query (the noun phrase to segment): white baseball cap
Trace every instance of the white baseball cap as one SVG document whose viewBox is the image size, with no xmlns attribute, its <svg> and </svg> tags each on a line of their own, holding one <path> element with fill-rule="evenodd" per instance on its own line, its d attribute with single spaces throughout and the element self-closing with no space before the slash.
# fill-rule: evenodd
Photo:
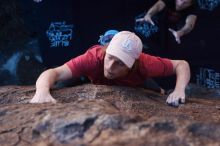
<svg viewBox="0 0 220 146">
<path fill-rule="evenodd" d="M 129 68 L 133 68 L 132 67 L 136 59 L 138 59 L 142 51 L 143 45 L 139 37 L 132 32 L 126 31 L 122 31 L 118 33 L 117 33 L 112 39 L 109 44 L 106 50 L 106 54 L 107 53 L 118 58 L 119 59 Z"/>
</svg>

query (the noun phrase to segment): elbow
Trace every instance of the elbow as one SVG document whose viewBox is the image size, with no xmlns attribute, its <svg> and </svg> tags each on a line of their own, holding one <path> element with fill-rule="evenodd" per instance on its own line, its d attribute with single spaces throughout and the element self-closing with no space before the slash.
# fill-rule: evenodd
<svg viewBox="0 0 220 146">
<path fill-rule="evenodd" d="M 49 79 L 53 78 L 51 79 L 56 80 L 58 76 L 58 74 L 56 70 L 54 69 L 50 69 L 46 70 L 42 73 L 41 74 L 38 79 L 37 82 L 40 80 L 43 80 Z"/>
<path fill-rule="evenodd" d="M 190 79 L 191 74 L 190 71 L 190 67 L 189 63 L 185 60 L 181 60 L 180 63 L 181 69 L 182 71 L 180 72 L 185 72 Z"/>
<path fill-rule="evenodd" d="M 186 69 L 190 70 L 190 66 L 188 62 L 185 60 L 180 60 L 179 65 L 183 67 L 184 68 L 188 68 Z"/>
<path fill-rule="evenodd" d="M 189 63 L 185 60 L 177 60 L 175 61 L 174 62 L 174 71 L 179 73 L 182 74 L 184 72 L 188 72 L 186 73 L 190 75 L 190 67 Z"/>
<path fill-rule="evenodd" d="M 183 64 L 185 66 L 189 67 L 189 63 L 185 60 L 181 60 L 181 64 Z"/>
<path fill-rule="evenodd" d="M 195 23 L 190 23 L 189 26 L 191 32 L 194 28 L 195 26 Z"/>
<path fill-rule="evenodd" d="M 187 17 L 185 24 L 186 22 L 186 24 L 189 28 L 191 31 L 193 29 L 195 25 L 197 20 L 197 16 L 191 15 L 192 16 L 188 16 L 188 19 Z"/>
<path fill-rule="evenodd" d="M 45 75 L 50 76 L 57 77 L 58 75 L 58 74 L 56 70 L 57 69 L 52 69 L 54 68 L 50 69 L 49 69 L 43 72 L 43 74 L 47 74 Z"/>
<path fill-rule="evenodd" d="M 163 1 L 159 0 L 158 3 L 157 7 L 158 11 L 160 11 L 164 9 L 165 5 L 165 3 Z"/>
<path fill-rule="evenodd" d="M 177 78 L 183 78 L 181 79 L 187 82 L 189 82 L 190 78 L 191 78 L 190 67 L 189 63 L 185 60 L 173 60 L 174 70 L 175 75 L 176 73 Z"/>
</svg>

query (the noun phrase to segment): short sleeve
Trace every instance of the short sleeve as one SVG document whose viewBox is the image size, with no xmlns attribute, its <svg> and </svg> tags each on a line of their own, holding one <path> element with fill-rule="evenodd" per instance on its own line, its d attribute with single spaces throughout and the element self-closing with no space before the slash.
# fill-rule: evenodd
<svg viewBox="0 0 220 146">
<path fill-rule="evenodd" d="M 173 67 L 173 66 L 170 59 L 163 58 L 157 57 L 142 53 L 140 57 L 140 71 L 142 75 L 146 78 L 154 77 L 158 77 L 169 76 L 174 74 Z"/>
<path fill-rule="evenodd" d="M 85 53 L 84 54 L 72 59 L 69 61 L 65 63 L 70 69 L 72 73 L 72 74 L 74 77 L 87 76 L 90 72 L 94 70 L 99 62 L 97 56 L 97 52 L 98 48 L 99 50 L 101 49 L 97 46 L 95 46 L 91 48 Z"/>
</svg>

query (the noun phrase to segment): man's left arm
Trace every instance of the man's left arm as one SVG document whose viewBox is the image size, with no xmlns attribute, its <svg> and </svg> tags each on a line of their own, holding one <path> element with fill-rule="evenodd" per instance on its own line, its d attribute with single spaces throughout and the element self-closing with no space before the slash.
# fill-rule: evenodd
<svg viewBox="0 0 220 146">
<path fill-rule="evenodd" d="M 181 37 L 191 32 L 194 28 L 197 18 L 197 16 L 195 15 L 188 15 L 186 19 L 185 24 L 181 29 L 176 31 L 170 28 L 169 29 L 169 30 L 174 36 L 176 40 L 180 45 L 181 41 Z"/>
<path fill-rule="evenodd" d="M 187 62 L 183 60 L 171 60 L 171 62 L 173 66 L 174 73 L 176 74 L 176 85 L 174 90 L 168 97 L 166 101 L 169 105 L 178 107 L 180 103 L 185 103 L 185 89 L 190 80 L 190 68 L 188 62 Z"/>
</svg>

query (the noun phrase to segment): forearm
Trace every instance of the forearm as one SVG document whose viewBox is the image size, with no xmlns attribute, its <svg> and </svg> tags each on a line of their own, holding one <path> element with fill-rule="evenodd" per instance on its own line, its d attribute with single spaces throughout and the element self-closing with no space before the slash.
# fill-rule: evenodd
<svg viewBox="0 0 220 146">
<path fill-rule="evenodd" d="M 158 1 L 157 3 L 156 3 L 148 10 L 147 15 L 149 15 L 151 17 L 155 15 L 155 14 L 159 12 L 165 7 L 165 3 L 163 1 L 159 0 Z"/>
<path fill-rule="evenodd" d="M 50 70 L 47 70 L 41 74 L 37 80 L 36 85 L 36 92 L 49 92 L 50 88 L 54 85 L 57 79 L 57 73 L 52 69 L 48 69 Z"/>
<path fill-rule="evenodd" d="M 190 69 L 189 64 L 185 61 L 180 61 L 176 67 L 176 70 L 175 68 L 177 78 L 176 81 L 175 91 L 185 91 L 185 89 L 188 83 L 189 83 L 190 77 Z"/>
<path fill-rule="evenodd" d="M 181 37 L 189 33 L 193 30 L 193 26 L 191 24 L 187 24 L 187 23 L 183 26 L 185 27 L 183 27 L 179 30 L 177 32 L 179 35 Z"/>
<path fill-rule="evenodd" d="M 181 37 L 191 32 L 194 28 L 196 21 L 197 17 L 195 15 L 191 15 L 187 17 L 185 24 L 181 29 L 176 32 L 179 34 L 180 38 Z"/>
</svg>

